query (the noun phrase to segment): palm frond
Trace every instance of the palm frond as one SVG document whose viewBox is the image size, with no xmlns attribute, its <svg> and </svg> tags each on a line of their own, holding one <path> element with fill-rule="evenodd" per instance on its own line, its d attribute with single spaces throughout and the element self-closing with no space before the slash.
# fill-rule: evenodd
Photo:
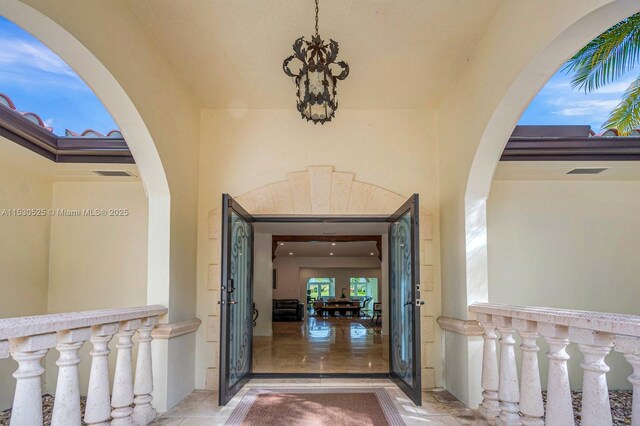
<svg viewBox="0 0 640 426">
<path fill-rule="evenodd" d="M 640 127 L 640 76 L 632 82 L 625 92 L 620 103 L 612 110 L 608 119 L 603 125 L 603 128 L 617 128 L 620 135 L 627 135 L 636 128 Z"/>
<path fill-rule="evenodd" d="M 615 25 L 594 39 L 572 57 L 563 67 L 563 71 L 574 73 L 572 80 L 572 86 L 586 92 L 595 90 L 615 80 L 631 69 L 640 62 L 640 13 L 631 16 Z"/>
</svg>

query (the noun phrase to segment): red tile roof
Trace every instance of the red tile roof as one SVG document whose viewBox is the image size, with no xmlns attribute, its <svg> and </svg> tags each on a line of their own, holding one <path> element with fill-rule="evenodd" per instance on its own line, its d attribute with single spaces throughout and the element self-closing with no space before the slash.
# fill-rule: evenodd
<svg viewBox="0 0 640 426">
<path fill-rule="evenodd" d="M 21 114 L 26 119 L 53 133 L 53 128 L 46 125 L 40 116 L 35 113 L 18 111 L 14 103 L 8 95 L 0 93 L 0 105 L 4 106 Z M 123 138 L 122 133 L 118 130 L 111 130 L 105 135 L 91 129 L 87 129 L 79 133 L 66 129 L 65 132 L 65 136 L 70 137 L 95 138 L 102 138 L 106 137 L 111 138 Z"/>
</svg>

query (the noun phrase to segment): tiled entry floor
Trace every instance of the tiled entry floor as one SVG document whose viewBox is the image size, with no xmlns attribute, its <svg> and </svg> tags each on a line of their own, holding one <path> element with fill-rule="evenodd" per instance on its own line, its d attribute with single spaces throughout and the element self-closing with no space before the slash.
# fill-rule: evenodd
<svg viewBox="0 0 640 426">
<path fill-rule="evenodd" d="M 254 388 L 303 387 L 308 386 L 333 387 L 382 387 L 390 396 L 407 426 L 420 425 L 445 425 L 449 426 L 472 425 L 490 425 L 477 416 L 475 411 L 466 407 L 447 391 L 433 391 L 423 392 L 423 405 L 419 407 L 415 406 L 411 401 L 392 381 L 384 379 L 253 379 L 224 407 L 217 407 L 217 393 L 206 391 L 195 391 L 189 395 L 175 407 L 151 424 L 158 426 L 190 426 L 223 425 L 234 409 L 239 403 L 249 389 Z"/>
</svg>

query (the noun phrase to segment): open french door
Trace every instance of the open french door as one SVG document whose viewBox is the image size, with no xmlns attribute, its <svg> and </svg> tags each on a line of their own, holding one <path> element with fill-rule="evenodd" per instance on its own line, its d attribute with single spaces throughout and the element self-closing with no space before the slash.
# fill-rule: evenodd
<svg viewBox="0 0 640 426">
<path fill-rule="evenodd" d="M 388 232 L 389 244 L 389 289 L 390 377 L 413 401 L 417 406 L 421 405 L 421 399 L 420 308 L 421 302 L 419 292 L 419 198 L 417 193 L 410 198 L 395 213 L 388 218 L 389 228 Z"/>
<path fill-rule="evenodd" d="M 253 274 L 253 249 L 254 233 L 253 226 L 254 218 L 231 197 L 227 194 L 222 195 L 222 242 L 220 316 L 220 350 L 219 405 L 226 405 L 252 376 L 252 345 L 253 335 L 252 318 L 253 296 L 252 292 Z"/>
</svg>

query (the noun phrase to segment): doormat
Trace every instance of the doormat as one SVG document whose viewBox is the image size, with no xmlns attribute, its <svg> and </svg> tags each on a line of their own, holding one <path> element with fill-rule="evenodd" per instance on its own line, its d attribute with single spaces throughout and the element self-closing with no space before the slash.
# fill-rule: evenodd
<svg viewBox="0 0 640 426">
<path fill-rule="evenodd" d="M 383 388 L 279 388 L 275 389 L 250 389 L 233 412 L 225 424 L 236 426 L 296 425 L 368 426 L 405 425 L 400 415 L 389 396 Z"/>
</svg>

